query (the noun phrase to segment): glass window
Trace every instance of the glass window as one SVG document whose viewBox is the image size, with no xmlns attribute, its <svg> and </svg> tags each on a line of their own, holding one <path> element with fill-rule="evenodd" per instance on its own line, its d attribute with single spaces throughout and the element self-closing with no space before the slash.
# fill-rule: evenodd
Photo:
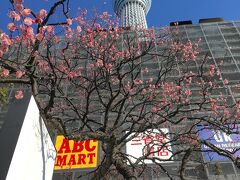
<svg viewBox="0 0 240 180">
<path fill-rule="evenodd" d="M 231 174 L 235 174 L 234 171 L 234 170 L 231 163 L 225 163 L 215 162 L 217 163 L 210 164 L 208 170 L 209 170 L 209 174 L 212 175 L 217 175 L 215 176 L 220 175 Z"/>
<path fill-rule="evenodd" d="M 211 24 L 207 24 L 209 25 L 202 25 L 202 28 L 205 34 L 208 35 L 216 35 L 220 34 L 220 32 L 218 26 Z"/>
<path fill-rule="evenodd" d="M 227 41 L 239 41 L 239 37 L 240 38 L 238 34 L 232 34 L 234 35 L 230 34 L 232 35 L 224 35 L 224 37 L 226 40 Z"/>
<path fill-rule="evenodd" d="M 225 28 L 221 28 L 221 32 L 224 34 L 233 34 L 237 33 L 237 29 L 233 27 L 223 27 Z"/>
<path fill-rule="evenodd" d="M 208 42 L 215 42 L 213 43 L 218 42 L 224 42 L 224 40 L 222 36 L 220 35 L 213 35 L 215 36 L 212 35 L 210 36 L 206 36 Z"/>
<path fill-rule="evenodd" d="M 231 56 L 231 54 L 228 49 L 216 49 L 212 50 L 212 53 L 215 58 L 226 57 Z"/>
</svg>

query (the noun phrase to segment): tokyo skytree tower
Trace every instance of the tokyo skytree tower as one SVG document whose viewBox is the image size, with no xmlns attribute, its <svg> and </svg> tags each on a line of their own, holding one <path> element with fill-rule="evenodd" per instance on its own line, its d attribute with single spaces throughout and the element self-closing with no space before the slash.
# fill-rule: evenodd
<svg viewBox="0 0 240 180">
<path fill-rule="evenodd" d="M 146 16 L 151 6 L 151 4 L 152 0 L 113 0 L 113 6 L 114 10 L 117 15 L 121 20 L 124 27 L 128 27 L 129 26 L 134 27 L 147 28 Z"/>
</svg>

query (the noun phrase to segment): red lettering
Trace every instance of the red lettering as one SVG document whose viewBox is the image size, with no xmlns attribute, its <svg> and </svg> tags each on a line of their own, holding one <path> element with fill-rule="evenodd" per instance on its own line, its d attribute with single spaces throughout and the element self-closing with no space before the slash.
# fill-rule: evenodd
<svg viewBox="0 0 240 180">
<path fill-rule="evenodd" d="M 57 156 L 56 161 L 55 167 L 56 166 L 62 166 L 66 165 L 66 161 L 67 155 L 63 155 L 65 156 Z"/>
<path fill-rule="evenodd" d="M 70 153 L 71 152 L 69 144 L 69 141 L 68 140 L 64 138 L 61 146 L 58 152 L 59 153 Z M 64 150 L 65 148 L 65 152 Z"/>
<path fill-rule="evenodd" d="M 89 152 L 91 152 L 95 150 L 96 148 L 96 146 L 94 146 L 90 147 L 90 140 L 87 140 L 85 143 L 85 149 Z M 96 142 L 96 140 L 93 140 L 93 142 Z"/>
<path fill-rule="evenodd" d="M 158 147 L 158 156 L 168 156 L 168 152 L 166 147 L 160 148 L 162 147 Z M 161 152 L 160 150 L 161 148 Z"/>
<path fill-rule="evenodd" d="M 75 156 L 75 154 L 72 154 L 68 163 L 68 165 L 76 165 Z"/>
<path fill-rule="evenodd" d="M 74 153 L 81 152 L 84 148 L 83 143 L 85 142 L 83 141 L 74 141 L 74 144 L 72 152 Z"/>
<path fill-rule="evenodd" d="M 85 158 L 86 160 L 86 155 L 84 154 L 78 154 L 78 164 L 86 164 Z"/>
<path fill-rule="evenodd" d="M 93 164 L 93 157 L 95 157 L 95 153 L 89 153 L 87 157 L 89 157 L 89 164 Z"/>
</svg>

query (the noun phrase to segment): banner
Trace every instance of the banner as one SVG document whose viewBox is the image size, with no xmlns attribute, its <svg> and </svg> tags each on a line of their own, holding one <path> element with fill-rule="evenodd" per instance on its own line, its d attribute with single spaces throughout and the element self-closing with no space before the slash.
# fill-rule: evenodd
<svg viewBox="0 0 240 180">
<path fill-rule="evenodd" d="M 240 135 L 236 134 L 231 134 L 229 135 L 224 132 L 220 130 L 216 130 L 212 128 L 209 126 L 198 125 L 197 128 L 199 132 L 198 133 L 199 137 L 203 140 L 206 140 L 217 147 L 222 149 L 225 150 L 232 152 L 235 150 L 240 148 Z M 206 152 L 211 150 L 212 149 L 205 145 L 202 145 L 202 151 L 206 151 L 203 153 L 205 161 L 225 161 L 230 160 L 226 157 L 222 156 L 215 152 Z M 236 125 L 229 125 L 229 128 L 231 128 L 231 132 L 239 132 L 240 125 L 238 124 L 234 124 Z M 240 156 L 240 150 L 239 150 L 233 155 L 237 156 Z"/>
<path fill-rule="evenodd" d="M 55 166 L 55 170 L 76 169 L 89 168 L 93 168 L 97 167 L 98 153 L 98 141 L 94 140 L 78 141 L 68 140 L 63 136 L 57 136 L 56 142 L 57 158 L 56 156 Z"/>
<path fill-rule="evenodd" d="M 169 137 L 168 132 L 169 132 L 168 128 L 161 128 L 160 131 L 156 129 L 150 130 L 143 133 L 132 133 L 131 136 L 135 136 L 132 140 L 126 143 L 126 152 L 129 156 L 130 161 L 135 164 L 136 158 L 137 158 L 143 157 L 141 156 L 146 156 L 150 158 L 158 158 L 162 160 L 156 160 L 157 163 L 162 162 L 160 163 L 169 162 L 173 162 L 171 161 L 162 161 L 165 160 L 169 160 L 172 155 L 172 151 L 171 146 L 169 142 Z M 144 163 L 148 164 L 152 164 L 154 162 L 151 160 L 146 159 L 145 161 L 144 159 Z"/>
</svg>

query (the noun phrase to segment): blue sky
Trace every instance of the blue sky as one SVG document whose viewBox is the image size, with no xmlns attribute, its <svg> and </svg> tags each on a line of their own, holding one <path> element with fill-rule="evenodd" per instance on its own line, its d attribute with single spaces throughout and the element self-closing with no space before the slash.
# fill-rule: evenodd
<svg viewBox="0 0 240 180">
<path fill-rule="evenodd" d="M 152 0 L 152 6 L 149 13 L 147 17 L 149 27 L 156 27 L 168 25 L 170 21 L 187 20 L 193 20 L 194 23 L 197 23 L 200 18 L 218 17 L 222 17 L 226 20 L 240 20 L 240 0 Z M 113 14 L 112 5 L 112 0 L 71 0 L 71 5 L 72 15 L 75 16 L 78 8 L 86 8 L 90 13 L 92 9 L 96 9 L 99 11 L 107 11 Z M 6 15 L 10 8 L 8 0 L 1 0 L 0 11 L 0 29 L 6 30 L 6 24 L 10 21 Z M 49 5 L 56 0 L 25 0 L 25 5 L 30 8 L 37 10 L 44 8 L 48 9 Z"/>
</svg>

